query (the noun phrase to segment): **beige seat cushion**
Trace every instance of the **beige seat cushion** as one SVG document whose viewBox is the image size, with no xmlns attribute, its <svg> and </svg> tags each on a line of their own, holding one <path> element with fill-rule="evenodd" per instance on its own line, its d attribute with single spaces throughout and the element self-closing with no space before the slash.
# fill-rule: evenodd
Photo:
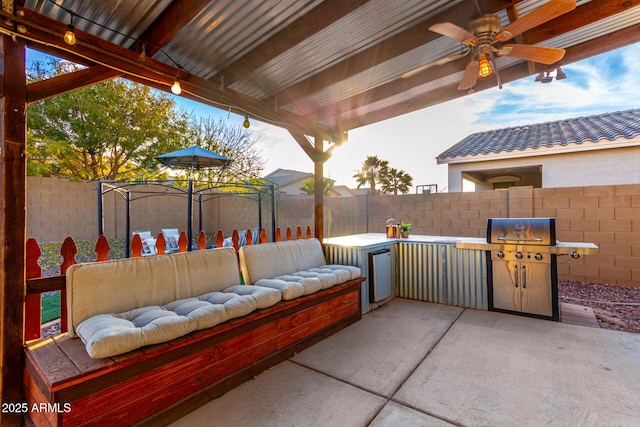
<svg viewBox="0 0 640 427">
<path fill-rule="evenodd" d="M 121 313 L 141 307 L 161 306 L 180 299 L 195 297 L 208 293 L 222 290 L 240 283 L 236 253 L 232 247 L 141 258 L 120 259 L 112 261 L 78 264 L 70 266 L 66 275 L 67 300 L 70 332 L 73 336 L 77 327 L 82 321 L 97 315 L 107 313 Z"/>
<path fill-rule="evenodd" d="M 282 292 L 282 300 L 290 300 L 319 291 L 347 281 L 359 277 L 361 272 L 358 267 L 335 265 L 325 265 L 326 261 L 319 240 L 315 239 L 309 239 L 265 244 L 240 248 L 240 261 L 243 275 L 245 282 L 261 287 L 276 289 Z"/>
<path fill-rule="evenodd" d="M 278 290 L 244 285 L 237 285 L 224 289 L 224 292 L 229 292 L 249 297 L 255 300 L 258 309 L 267 308 L 282 300 L 281 294 Z"/>
<path fill-rule="evenodd" d="M 287 275 L 283 275 L 270 279 L 261 279 L 255 282 L 255 287 L 266 287 L 281 290 L 283 300 L 289 300 L 297 298 L 301 296 L 314 293 L 322 289 L 326 289 L 360 276 L 360 269 L 356 267 L 352 267 L 348 269 L 338 265 L 324 266 L 296 272 Z"/>
<path fill-rule="evenodd" d="M 275 289 L 281 292 L 282 300 L 289 300 L 297 298 L 301 296 L 316 292 L 323 288 L 319 280 L 314 278 L 305 278 L 297 276 L 279 276 L 272 279 L 260 279 L 253 285 L 256 287 L 262 287 Z"/>
<path fill-rule="evenodd" d="M 166 342 L 194 331 L 212 327 L 233 318 L 241 317 L 254 311 L 258 306 L 258 299 L 265 308 L 280 301 L 280 291 L 254 288 L 253 292 L 243 295 L 232 292 L 213 292 L 197 297 L 187 298 L 171 302 L 163 306 L 148 306 L 121 313 L 101 314 L 86 319 L 77 326 L 76 332 L 85 344 L 87 352 L 92 358 L 100 358 L 109 357 L 128 352 L 144 346 Z M 250 288 L 238 285 L 234 288 Z"/>
<path fill-rule="evenodd" d="M 326 263 L 319 239 L 306 239 L 262 244 L 258 245 L 244 246 L 239 250 L 242 273 L 245 283 L 252 284 L 261 279 L 269 279 L 299 271 L 321 266 Z"/>
</svg>

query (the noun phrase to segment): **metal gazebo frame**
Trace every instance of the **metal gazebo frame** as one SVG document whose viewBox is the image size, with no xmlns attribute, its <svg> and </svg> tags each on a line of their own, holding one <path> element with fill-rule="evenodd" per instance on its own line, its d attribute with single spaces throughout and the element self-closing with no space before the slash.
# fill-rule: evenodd
<svg viewBox="0 0 640 427">
<path fill-rule="evenodd" d="M 111 192 L 119 194 L 126 200 L 126 222 L 125 233 L 126 257 L 130 256 L 131 223 L 130 212 L 130 205 L 133 201 L 151 197 L 166 196 L 187 198 L 187 225 L 188 251 L 192 250 L 193 235 L 192 231 L 193 225 L 193 206 L 194 196 L 197 196 L 199 211 L 199 230 L 202 231 L 202 207 L 204 202 L 221 197 L 237 196 L 250 198 L 254 197 L 258 204 L 258 226 L 262 229 L 262 205 L 263 197 L 271 196 L 271 217 L 272 241 L 275 241 L 276 218 L 275 211 L 275 185 L 267 180 L 259 179 L 250 181 L 240 181 L 228 182 L 221 185 L 211 185 L 211 183 L 203 183 L 202 187 L 194 191 L 194 184 L 200 184 L 190 179 L 185 181 L 173 181 L 169 183 L 161 181 L 98 181 L 98 235 L 104 234 L 104 215 L 103 196 Z M 137 190 L 136 186 L 152 186 L 164 188 L 164 191 Z M 187 184 L 183 186 L 174 185 L 181 182 Z"/>
</svg>

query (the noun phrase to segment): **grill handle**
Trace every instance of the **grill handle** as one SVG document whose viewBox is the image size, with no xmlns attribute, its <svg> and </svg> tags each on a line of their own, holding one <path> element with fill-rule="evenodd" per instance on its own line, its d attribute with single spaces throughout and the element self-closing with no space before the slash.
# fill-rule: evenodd
<svg viewBox="0 0 640 427">
<path fill-rule="evenodd" d="M 522 276 L 521 281 L 521 285 L 523 289 L 526 288 L 526 267 L 527 266 L 523 265 L 521 267 Z"/>
<path fill-rule="evenodd" d="M 518 288 L 519 286 L 519 278 L 518 263 L 514 264 L 514 274 L 515 288 Z"/>
<path fill-rule="evenodd" d="M 498 235 L 497 240 L 502 241 L 532 241 L 539 242 L 544 240 L 544 239 L 540 237 L 526 238 L 513 238 L 506 236 L 499 236 Z"/>
</svg>

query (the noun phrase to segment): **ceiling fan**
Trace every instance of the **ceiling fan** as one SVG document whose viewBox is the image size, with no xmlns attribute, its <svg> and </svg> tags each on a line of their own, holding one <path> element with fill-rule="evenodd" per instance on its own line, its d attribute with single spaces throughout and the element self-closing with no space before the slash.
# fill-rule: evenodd
<svg viewBox="0 0 640 427">
<path fill-rule="evenodd" d="M 552 64 L 562 59 L 565 53 L 565 49 L 519 44 L 502 44 L 505 42 L 535 27 L 553 19 L 576 8 L 576 0 L 552 0 L 501 29 L 501 18 L 495 14 L 485 14 L 469 23 L 468 30 L 450 22 L 445 22 L 432 25 L 429 30 L 454 39 L 464 46 L 464 51 L 441 58 L 403 74 L 401 78 L 408 78 L 430 67 L 447 63 L 469 55 L 471 59 L 466 67 L 458 89 L 462 90 L 473 89 L 479 77 L 488 77 L 495 72 L 499 87 L 502 87 L 495 61 L 495 56 L 510 56 L 548 65 Z"/>
</svg>

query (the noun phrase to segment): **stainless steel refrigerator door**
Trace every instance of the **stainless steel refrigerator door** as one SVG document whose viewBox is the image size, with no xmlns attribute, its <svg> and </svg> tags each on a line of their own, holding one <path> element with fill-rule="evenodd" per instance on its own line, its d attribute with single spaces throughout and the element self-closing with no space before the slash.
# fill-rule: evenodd
<svg viewBox="0 0 640 427">
<path fill-rule="evenodd" d="M 392 274 L 391 249 L 382 249 L 370 253 L 370 275 L 369 279 L 370 283 L 370 290 L 369 297 L 370 303 L 376 303 L 391 297 L 392 295 Z"/>
</svg>

